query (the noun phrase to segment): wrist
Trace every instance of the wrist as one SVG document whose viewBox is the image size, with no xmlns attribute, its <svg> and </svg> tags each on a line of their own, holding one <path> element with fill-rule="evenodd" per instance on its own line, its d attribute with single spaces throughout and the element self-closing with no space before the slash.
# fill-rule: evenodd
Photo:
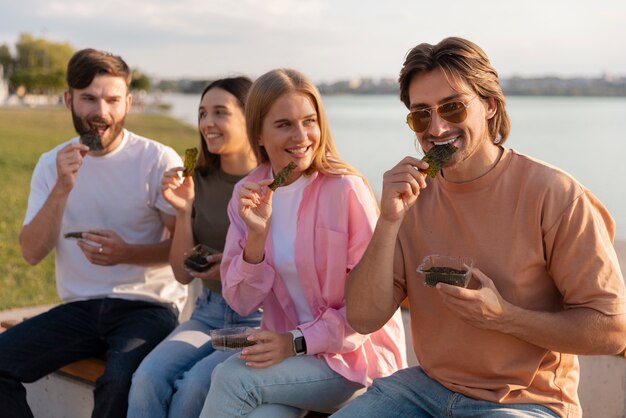
<svg viewBox="0 0 626 418">
<path fill-rule="evenodd" d="M 307 351 L 306 341 L 303 334 L 301 330 L 296 329 L 288 332 L 292 335 L 292 348 L 295 356 L 306 355 Z"/>
</svg>

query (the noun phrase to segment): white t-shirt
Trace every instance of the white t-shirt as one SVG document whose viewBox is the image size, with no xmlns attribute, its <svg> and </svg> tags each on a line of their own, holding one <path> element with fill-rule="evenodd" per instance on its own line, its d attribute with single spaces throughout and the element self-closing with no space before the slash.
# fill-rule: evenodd
<svg viewBox="0 0 626 418">
<path fill-rule="evenodd" d="M 62 222 L 61 232 L 56 245 L 56 281 L 59 297 L 66 302 L 79 300 L 108 297 L 156 302 L 176 306 L 180 313 L 188 291 L 175 280 L 169 264 L 148 267 L 139 265 L 123 264 L 112 266 L 101 266 L 90 264 L 78 246 L 76 240 L 63 238 L 63 233 L 93 229 L 112 229 L 125 241 L 132 244 L 151 244 L 161 242 L 166 235 L 166 229 L 160 219 L 159 211 L 174 215 L 174 210 L 164 199 L 161 193 L 161 183 L 163 172 L 169 168 L 182 165 L 182 160 L 174 150 L 159 143 L 124 130 L 124 136 L 120 145 L 112 152 L 100 157 L 86 156 L 78 173 L 75 186 L 69 195 Z M 68 144 L 79 142 L 76 137 L 43 154 L 36 165 L 31 182 L 31 189 L 24 224 L 28 224 L 41 209 L 57 180 L 56 153 Z"/>
<path fill-rule="evenodd" d="M 279 275 L 285 284 L 296 308 L 299 323 L 305 323 L 314 320 L 300 283 L 295 263 L 295 245 L 297 217 L 304 189 L 310 182 L 312 177 L 303 175 L 290 185 L 277 188 L 272 197 L 272 207 L 271 234 L 275 267 Z"/>
</svg>

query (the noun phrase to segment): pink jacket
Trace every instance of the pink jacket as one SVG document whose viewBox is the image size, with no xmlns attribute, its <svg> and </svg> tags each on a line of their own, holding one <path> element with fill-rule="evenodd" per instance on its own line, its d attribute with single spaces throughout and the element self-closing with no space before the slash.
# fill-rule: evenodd
<svg viewBox="0 0 626 418">
<path fill-rule="evenodd" d="M 313 179 L 304 191 L 298 213 L 296 241 L 296 265 L 300 278 L 300 282 L 314 319 L 308 323 L 299 324 L 293 302 L 285 286 L 273 266 L 274 259 L 270 240 L 266 243 L 264 260 L 258 264 L 249 264 L 241 258 L 246 239 L 247 228 L 237 212 L 240 186 L 244 181 L 257 181 L 271 177 L 268 164 L 263 164 L 237 184 L 228 208 L 230 224 L 221 265 L 223 295 L 233 309 L 244 316 L 263 306 L 262 328 L 284 333 L 297 327 L 303 332 L 307 345 L 307 354 L 324 357 L 329 367 L 349 380 L 369 386 L 374 378 L 386 376 L 407 366 L 404 330 L 399 310 L 382 329 L 368 335 L 357 334 L 346 322 L 344 287 L 349 272 L 359 261 L 371 238 L 377 217 L 376 203 L 369 189 L 360 177 L 352 175 L 332 177 L 314 173 Z"/>
</svg>

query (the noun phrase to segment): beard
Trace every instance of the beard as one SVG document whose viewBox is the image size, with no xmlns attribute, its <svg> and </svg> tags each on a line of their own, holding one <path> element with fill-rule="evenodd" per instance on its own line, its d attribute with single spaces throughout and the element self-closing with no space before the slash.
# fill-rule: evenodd
<svg viewBox="0 0 626 418">
<path fill-rule="evenodd" d="M 72 103 L 70 107 L 75 132 L 82 137 L 97 136 L 100 140 L 102 148 L 98 149 L 98 148 L 92 150 L 96 151 L 107 148 L 121 133 L 124 127 L 125 121 L 125 117 L 119 121 L 109 120 L 100 116 L 82 117 L 76 113 Z M 107 125 L 106 131 L 101 136 L 99 133 L 98 126 Z"/>
</svg>

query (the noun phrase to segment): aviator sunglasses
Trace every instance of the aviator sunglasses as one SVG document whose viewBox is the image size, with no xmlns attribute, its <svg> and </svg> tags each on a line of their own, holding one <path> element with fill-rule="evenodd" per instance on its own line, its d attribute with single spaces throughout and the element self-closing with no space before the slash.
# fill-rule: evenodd
<svg viewBox="0 0 626 418">
<path fill-rule="evenodd" d="M 470 102 L 479 96 L 475 96 L 465 103 L 459 100 L 452 101 L 436 106 L 415 110 L 409 113 L 406 118 L 406 122 L 411 130 L 418 133 L 424 132 L 428 127 L 432 118 L 432 111 L 436 110 L 437 114 L 443 119 L 448 122 L 455 123 L 462 123 L 467 117 L 467 108 Z"/>
</svg>

